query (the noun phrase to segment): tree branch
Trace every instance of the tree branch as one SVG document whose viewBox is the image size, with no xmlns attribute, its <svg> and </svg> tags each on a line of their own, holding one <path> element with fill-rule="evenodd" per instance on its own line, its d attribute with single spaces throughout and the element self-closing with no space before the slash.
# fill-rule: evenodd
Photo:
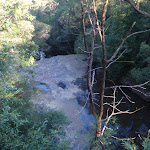
<svg viewBox="0 0 150 150">
<path fill-rule="evenodd" d="M 150 81 L 150 80 L 142 84 L 136 85 L 130 85 L 132 86 L 124 85 L 118 85 L 105 88 L 106 89 L 108 89 L 117 87 L 120 88 L 118 87 L 129 88 L 140 87 L 140 88 L 145 85 L 149 83 Z"/>
<path fill-rule="evenodd" d="M 84 13 L 83 6 L 83 0 L 80 0 L 81 8 L 82 15 L 82 19 L 83 31 L 84 41 L 85 51 L 88 52 L 87 44 L 86 40 L 85 27 Z"/>
<path fill-rule="evenodd" d="M 91 74 L 93 59 L 94 50 L 95 38 L 96 34 L 95 27 L 95 20 L 94 23 L 91 17 L 91 14 L 90 14 L 87 0 L 86 1 L 86 8 L 88 15 L 92 28 L 92 37 L 91 48 L 89 56 L 88 65 L 88 89 L 89 93 L 90 105 L 92 112 L 95 118 L 96 116 L 97 118 L 97 115 L 94 109 L 93 100 L 93 90 L 92 83 L 93 85 L 92 80 L 92 74 Z"/>
<path fill-rule="evenodd" d="M 150 29 L 147 30 L 135 32 L 131 34 L 126 38 L 128 38 L 134 35 L 146 32 L 149 32 L 150 30 Z"/>
<path fill-rule="evenodd" d="M 114 63 L 125 53 L 126 49 L 117 57 L 119 58 L 117 58 L 111 62 L 107 65 L 106 69 L 111 65 Z"/>
<path fill-rule="evenodd" d="M 117 55 L 120 50 L 127 39 L 129 34 L 136 23 L 135 21 L 130 28 L 128 32 L 122 42 L 118 48 L 114 53 L 112 57 L 108 60 L 108 63 L 112 61 L 113 61 L 113 60 Z"/>
<path fill-rule="evenodd" d="M 141 10 L 140 10 L 136 7 L 132 1 L 133 0 L 124 0 L 127 1 L 134 9 L 135 10 L 140 14 L 141 14 L 145 17 L 150 18 L 150 14 Z"/>
<path fill-rule="evenodd" d="M 110 103 L 105 103 L 105 105 L 107 105 L 111 107 L 112 109 L 112 111 L 110 115 L 108 117 L 108 111 L 107 114 L 107 118 L 106 116 L 107 121 L 105 123 L 104 127 L 103 127 L 101 135 L 103 136 L 104 133 L 107 128 L 107 126 L 112 117 L 117 115 L 124 114 L 132 114 L 144 108 L 144 107 L 137 109 L 131 112 L 129 110 L 123 111 L 118 109 L 117 106 L 122 102 L 123 98 L 118 102 L 116 104 L 116 95 L 115 97 L 116 93 L 117 87 L 115 87 L 114 90 L 113 96 L 114 98 L 112 106 Z"/>
</svg>

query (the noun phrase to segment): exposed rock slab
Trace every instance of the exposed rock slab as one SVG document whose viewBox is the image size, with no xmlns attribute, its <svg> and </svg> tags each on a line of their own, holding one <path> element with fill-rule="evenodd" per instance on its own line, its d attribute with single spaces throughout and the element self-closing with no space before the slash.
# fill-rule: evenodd
<svg viewBox="0 0 150 150">
<path fill-rule="evenodd" d="M 88 146 L 84 143 L 84 140 L 87 139 L 87 133 L 83 131 L 83 123 L 80 115 L 80 111 L 76 104 L 75 103 L 74 99 L 76 98 L 75 93 L 78 93 L 83 92 L 81 88 L 73 83 L 79 78 L 85 78 L 86 80 L 87 68 L 87 56 L 82 54 L 78 55 L 76 54 L 72 54 L 74 55 L 57 56 L 39 61 L 35 63 L 34 67 L 30 68 L 33 69 L 35 73 L 34 78 L 30 78 L 37 84 L 47 85 L 46 86 L 49 91 L 43 92 L 44 93 L 38 91 L 34 94 L 31 100 L 40 112 L 40 110 L 41 106 L 46 112 L 50 109 L 59 110 L 63 111 L 68 118 L 68 120 L 72 122 L 71 123 L 70 125 L 66 127 L 67 139 L 69 140 L 70 144 L 69 150 L 87 150 Z"/>
</svg>

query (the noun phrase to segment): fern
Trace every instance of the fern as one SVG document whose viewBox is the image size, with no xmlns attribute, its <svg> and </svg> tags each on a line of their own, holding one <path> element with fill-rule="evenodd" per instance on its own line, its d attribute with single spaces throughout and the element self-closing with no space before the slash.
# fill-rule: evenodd
<svg viewBox="0 0 150 150">
<path fill-rule="evenodd" d="M 123 144 L 123 147 L 127 150 L 137 150 L 138 148 L 135 144 L 133 140 L 129 141 L 123 141 L 122 146 Z"/>
</svg>

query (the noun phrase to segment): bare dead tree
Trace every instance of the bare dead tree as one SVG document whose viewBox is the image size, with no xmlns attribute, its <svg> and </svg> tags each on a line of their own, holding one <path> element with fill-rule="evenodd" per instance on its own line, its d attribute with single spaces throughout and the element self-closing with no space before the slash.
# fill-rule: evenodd
<svg viewBox="0 0 150 150">
<path fill-rule="evenodd" d="M 83 31 L 84 41 L 85 51 L 88 52 L 88 49 L 86 40 L 85 27 L 84 13 L 83 0 L 80 0 L 81 7 L 82 15 L 82 21 Z"/>
<path fill-rule="evenodd" d="M 116 99 L 116 93 L 117 87 L 114 87 L 113 97 L 113 101 L 112 104 L 108 103 L 104 103 L 103 105 L 107 105 L 111 107 L 112 108 L 111 113 L 108 117 L 108 114 L 106 118 L 107 121 L 105 123 L 104 127 L 103 127 L 101 135 L 103 136 L 104 132 L 106 129 L 108 124 L 112 117 L 117 115 L 124 114 L 132 114 L 142 109 L 144 107 L 135 110 L 135 111 L 130 112 L 129 110 L 123 111 L 117 108 L 118 105 L 122 103 L 123 97 L 122 97 L 120 101 L 117 102 Z"/>
<path fill-rule="evenodd" d="M 105 30 L 104 26 L 106 17 L 105 17 L 107 10 L 108 0 L 105 0 L 105 2 L 103 8 L 101 22 L 101 36 L 99 33 L 99 35 L 101 39 L 102 48 L 103 52 L 103 61 L 102 76 L 102 81 L 100 95 L 100 111 L 97 122 L 97 125 L 96 138 L 99 138 L 101 135 L 101 128 L 102 124 L 103 110 L 104 109 L 103 106 L 104 95 L 105 89 L 106 73 L 107 57 L 105 43 Z M 96 24 L 98 25 L 98 29 L 99 27 L 100 29 L 99 24 Z"/>
<path fill-rule="evenodd" d="M 93 0 L 93 7 L 96 20 L 97 24 L 97 28 L 101 42 L 103 54 L 103 58 L 102 75 L 102 80 L 100 94 L 99 107 L 100 105 L 100 112 L 97 117 L 96 139 L 98 139 L 102 134 L 102 120 L 104 109 L 103 100 L 104 102 L 105 90 L 106 75 L 107 65 L 108 63 L 113 61 L 114 60 L 121 49 L 127 38 L 132 29 L 135 24 L 135 21 L 132 25 L 127 34 L 116 51 L 114 53 L 110 59 L 108 61 L 107 58 L 107 53 L 105 45 L 105 26 L 104 28 L 106 17 L 105 17 L 106 15 L 108 3 L 108 0 L 105 0 L 103 7 L 101 19 L 101 22 L 98 21 L 98 19 L 96 11 L 96 2 Z"/>
<path fill-rule="evenodd" d="M 123 93 L 124 97 L 128 99 L 131 103 L 133 103 L 130 99 L 123 91 L 120 87 L 115 87 L 117 86 L 112 87 L 114 90 L 113 96 L 106 96 L 105 93 L 106 72 L 107 68 L 113 63 L 117 62 L 118 59 L 123 55 L 126 50 L 126 49 L 118 56 L 123 46 L 127 39 L 128 38 L 133 35 L 145 32 L 148 32 L 145 30 L 146 31 L 141 31 L 130 34 L 130 33 L 136 22 L 134 22 L 131 26 L 129 30 L 117 49 L 115 51 L 112 56 L 108 59 L 107 58 L 107 52 L 105 44 L 105 32 L 106 32 L 105 28 L 106 14 L 109 0 L 105 0 L 103 7 L 101 16 L 101 20 L 99 20 L 97 13 L 97 0 L 92 0 L 92 6 L 93 7 L 89 8 L 87 0 L 83 1 L 84 0 L 80 0 L 81 6 L 82 16 L 83 30 L 84 38 L 85 52 L 87 52 L 89 57 L 88 64 L 88 86 L 90 105 L 91 109 L 96 119 L 96 139 L 101 138 L 99 137 L 103 136 L 105 129 L 106 131 L 107 125 L 108 123 L 113 116 L 126 113 L 127 114 L 131 114 L 141 109 L 138 109 L 132 112 L 125 110 L 127 111 L 122 111 L 117 108 L 117 107 L 121 102 L 122 104 L 122 99 L 118 102 L 116 102 L 116 97 L 115 95 L 117 88 Z M 102 61 L 102 67 L 100 67 L 94 69 L 92 68 L 94 51 L 95 39 L 96 35 L 98 35 L 100 39 L 101 43 L 100 49 L 102 49 L 103 60 Z M 94 100 L 93 95 L 96 93 L 93 93 L 93 89 L 95 70 L 99 68 L 102 68 L 101 91 L 97 94 L 101 95 L 98 103 L 95 103 Z M 107 115 L 107 120 L 105 123 L 104 127 L 102 129 L 102 120 L 104 109 L 104 105 L 109 105 L 110 108 L 112 108 L 112 112 L 108 117 Z M 87 14 L 88 18 L 91 25 L 91 31 L 87 34 L 85 31 L 84 13 L 88 13 Z M 87 44 L 86 37 L 90 33 L 92 37 L 90 49 L 87 48 Z M 114 98 L 112 104 L 106 103 L 104 103 L 104 97 Z M 95 105 L 99 106 L 99 112 L 98 115 L 95 109 Z M 91 12 L 91 8 L 93 9 Z M 85 8 L 85 12 L 84 11 Z"/>
<path fill-rule="evenodd" d="M 93 58 L 94 50 L 94 46 L 96 33 L 95 24 L 95 20 L 92 20 L 92 19 L 89 12 L 88 4 L 87 0 L 86 1 L 86 12 L 87 10 L 89 21 L 90 19 L 91 29 L 90 34 L 92 34 L 92 40 L 90 49 L 89 51 L 87 45 L 86 41 L 86 37 L 87 35 L 85 31 L 84 15 L 84 7 L 83 0 L 80 0 L 82 15 L 83 31 L 84 40 L 85 52 L 89 53 L 88 54 L 88 75 L 87 73 L 88 87 L 89 94 L 90 106 L 93 114 L 96 118 L 96 113 L 94 109 L 93 100 L 93 96 L 92 81 L 92 72 L 89 70 L 92 70 Z"/>
</svg>

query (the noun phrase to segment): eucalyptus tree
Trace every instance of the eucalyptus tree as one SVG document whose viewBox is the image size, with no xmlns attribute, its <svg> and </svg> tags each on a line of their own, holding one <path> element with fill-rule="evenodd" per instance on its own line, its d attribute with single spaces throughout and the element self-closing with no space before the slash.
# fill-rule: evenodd
<svg viewBox="0 0 150 150">
<path fill-rule="evenodd" d="M 112 6 L 112 10 L 116 11 L 115 10 L 113 4 L 109 8 L 109 1 L 105 0 L 105 2 L 101 2 L 96 0 L 90 1 L 90 2 L 86 0 L 80 0 L 82 16 L 83 31 L 83 35 L 84 43 L 85 50 L 81 50 L 84 51 L 89 56 L 88 67 L 88 85 L 90 104 L 94 117 L 95 115 L 97 125 L 96 130 L 96 139 L 100 138 L 100 142 L 99 144 L 101 148 L 105 149 L 106 144 L 108 146 L 109 144 L 105 142 L 107 140 L 102 140 L 103 138 L 107 136 L 104 132 L 110 129 L 107 126 L 109 122 L 113 117 L 114 116 L 122 114 L 131 114 L 141 109 L 134 110 L 136 111 L 131 112 L 127 110 L 124 111 L 117 108 L 120 103 L 122 103 L 122 99 L 118 100 L 117 101 L 116 95 L 117 87 L 123 93 L 124 97 L 125 97 L 132 103 L 133 103 L 123 91 L 121 88 L 124 87 L 128 87 L 126 86 L 115 86 L 109 87 L 113 89 L 113 94 L 108 96 L 105 95 L 106 83 L 106 72 L 109 67 L 113 64 L 118 61 L 127 50 L 127 47 L 124 47 L 125 42 L 126 44 L 127 39 L 136 34 L 145 33 L 143 32 L 148 32 L 149 30 L 142 31 L 131 33 L 131 32 L 134 27 L 136 23 L 135 20 L 128 26 L 128 31 L 120 41 L 120 43 L 116 49 L 114 51 L 114 47 L 112 47 L 113 51 L 114 52 L 111 52 L 107 45 L 107 37 L 106 33 L 110 33 L 106 31 L 109 30 L 109 26 L 106 27 L 106 20 L 108 23 L 108 20 L 112 18 L 111 13 L 107 14 L 107 9 L 108 7 L 108 11 Z M 98 69 L 102 69 L 101 73 L 101 82 L 99 96 L 100 97 L 98 103 L 95 102 L 94 94 L 93 89 L 95 77 L 95 71 Z M 96 47 L 97 48 L 95 43 L 97 35 L 99 37 L 100 41 L 98 46 L 102 59 L 101 63 L 99 63 L 103 65 L 101 67 L 93 68 L 93 58 Z M 91 24 L 91 30 L 88 31 L 90 32 L 86 32 L 85 16 L 88 16 L 90 24 Z M 108 105 L 110 107 L 107 111 L 107 115 L 105 119 L 103 119 L 104 109 L 104 105 Z M 105 97 L 111 98 L 110 103 L 104 102 Z M 86 36 L 91 36 L 91 45 L 87 42 L 88 37 Z M 99 108 L 99 110 L 98 111 L 94 109 L 97 104 Z M 101 8 L 100 7 L 104 8 L 97 12 L 97 8 Z M 104 125 L 102 127 L 102 122 L 105 120 Z M 122 6 L 122 3 L 118 4 Z M 127 61 L 122 61 L 122 62 L 126 62 Z"/>
</svg>

